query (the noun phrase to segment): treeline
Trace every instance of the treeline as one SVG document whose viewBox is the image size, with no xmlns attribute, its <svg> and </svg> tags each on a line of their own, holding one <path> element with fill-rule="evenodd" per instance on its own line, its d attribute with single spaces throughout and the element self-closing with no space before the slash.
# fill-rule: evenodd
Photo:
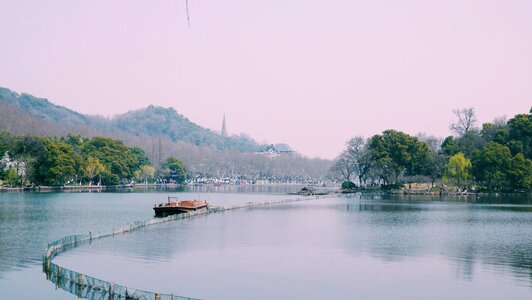
<svg viewBox="0 0 532 300">
<path fill-rule="evenodd" d="M 532 110 L 527 114 L 519 114 L 507 121 L 502 117 L 490 123 L 484 123 L 479 129 L 473 108 L 454 110 L 457 120 L 450 126 L 455 136 L 449 136 L 442 141 L 436 138 L 423 135 L 416 137 L 394 130 L 387 130 L 368 139 L 356 137 L 348 141 L 346 148 L 337 159 L 331 170 L 332 175 L 346 182 L 343 187 L 354 186 L 353 180 L 363 187 L 400 187 L 403 183 L 423 180 L 431 182 L 433 187 L 435 182 L 441 181 L 459 188 L 474 188 L 478 190 L 497 191 L 532 191 Z"/>
<path fill-rule="evenodd" d="M 4 185 L 15 186 L 55 186 L 69 184 L 96 184 L 107 185 L 128 184 L 134 180 L 146 182 L 151 181 L 182 183 L 186 177 L 186 169 L 182 162 L 170 156 L 157 171 L 151 164 L 144 151 L 138 147 L 129 147 L 121 141 L 103 137 L 97 137 L 89 138 L 70 135 L 65 137 L 15 136 L 3 131 L 0 135 L 0 179 Z"/>
<path fill-rule="evenodd" d="M 208 147 L 201 147 L 182 142 L 175 143 L 165 139 L 147 138 L 137 145 L 148 145 L 146 152 L 151 161 L 156 165 L 158 161 L 163 161 L 167 157 L 172 155 L 180 158 L 185 164 L 192 175 L 197 175 L 208 178 L 221 178 L 226 177 L 250 180 L 265 180 L 273 182 L 303 181 L 320 181 L 325 178 L 332 164 L 332 160 L 314 159 L 298 156 L 282 156 L 274 158 L 252 153 L 243 153 L 236 151 L 221 151 Z"/>
</svg>

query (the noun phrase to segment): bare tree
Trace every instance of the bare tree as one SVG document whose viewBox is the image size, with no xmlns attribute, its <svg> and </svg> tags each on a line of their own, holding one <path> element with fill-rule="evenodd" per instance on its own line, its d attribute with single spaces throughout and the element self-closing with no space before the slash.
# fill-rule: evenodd
<svg viewBox="0 0 532 300">
<path fill-rule="evenodd" d="M 452 112 L 457 116 L 458 120 L 450 125 L 450 129 L 459 136 L 463 136 L 464 135 L 473 129 L 477 121 L 475 115 L 474 110 L 471 106 L 471 108 L 456 109 Z"/>
<path fill-rule="evenodd" d="M 496 117 L 493 121 L 494 126 L 498 128 L 505 128 L 507 127 L 507 123 L 508 121 L 507 117 L 503 115 L 503 116 Z"/>
<path fill-rule="evenodd" d="M 361 154 L 365 144 L 365 142 L 364 138 L 360 136 L 356 136 L 351 139 L 347 142 L 347 148 L 346 150 L 348 155 L 354 160 L 358 160 Z"/>
<path fill-rule="evenodd" d="M 340 179 L 343 181 L 350 181 L 352 175 L 355 171 L 355 167 L 352 160 L 350 159 L 347 151 L 343 151 L 337 159 L 331 168 L 330 171 L 334 176 L 335 177 Z"/>
<path fill-rule="evenodd" d="M 351 181 L 351 177 L 354 175 L 358 177 L 359 184 L 361 184 L 364 180 L 367 166 L 363 162 L 365 155 L 366 144 L 364 138 L 360 136 L 356 136 L 348 141 L 346 144 L 346 148 L 340 155 L 335 162 L 330 171 L 334 175 L 335 175 L 345 181 Z"/>
<path fill-rule="evenodd" d="M 357 166 L 357 173 L 359 181 L 360 186 L 367 186 L 367 183 L 373 168 L 375 168 L 375 162 L 369 149 L 367 143 L 366 143 L 362 149 L 361 154 L 358 159 Z"/>
<path fill-rule="evenodd" d="M 366 142 L 364 138 L 360 136 L 356 136 L 347 142 L 347 149 L 348 157 L 352 163 L 355 175 L 358 177 L 359 185 L 363 185 L 364 179 L 367 173 L 369 165 L 368 165 L 366 160 L 368 152 L 366 146 Z"/>
<path fill-rule="evenodd" d="M 442 142 L 443 142 L 442 139 L 437 137 L 433 135 L 429 135 L 425 133 L 421 132 L 422 133 L 418 133 L 417 138 L 421 141 L 422 141 L 428 144 L 430 150 L 433 151 L 437 152 L 440 150 Z"/>
</svg>

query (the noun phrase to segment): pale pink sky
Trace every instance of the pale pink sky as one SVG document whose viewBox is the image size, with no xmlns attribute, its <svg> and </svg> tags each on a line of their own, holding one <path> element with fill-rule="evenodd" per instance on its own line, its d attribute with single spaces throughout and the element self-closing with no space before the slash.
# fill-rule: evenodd
<svg viewBox="0 0 532 300">
<path fill-rule="evenodd" d="M 185 0 L 132 1 L 94 0 L 52 0 L 48 1 L 0 0 L 0 86 L 46 98 L 53 102 L 84 113 L 111 115 L 153 104 L 173 108 L 198 124 L 216 130 L 221 129 L 222 115 L 226 113 L 229 133 L 247 133 L 259 141 L 285 142 L 305 155 L 332 158 L 343 149 L 345 141 L 355 135 L 369 136 L 391 127 L 414 135 L 421 131 L 441 136 L 447 136 L 453 109 L 474 106 L 481 121 L 490 121 L 497 116 L 528 112 L 532 104 L 532 1 L 446 0 L 439 1 L 269 0 L 190 0 L 191 28 L 186 25 Z"/>
</svg>

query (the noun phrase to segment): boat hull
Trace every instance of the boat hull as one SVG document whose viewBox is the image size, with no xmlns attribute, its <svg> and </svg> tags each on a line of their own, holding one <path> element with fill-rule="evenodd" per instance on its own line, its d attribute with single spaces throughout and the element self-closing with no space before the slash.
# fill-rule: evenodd
<svg viewBox="0 0 532 300">
<path fill-rule="evenodd" d="M 165 217 L 171 215 L 184 213 L 208 207 L 208 205 L 200 205 L 192 207 L 176 206 L 166 206 L 154 207 L 155 215 L 157 217 Z"/>
</svg>

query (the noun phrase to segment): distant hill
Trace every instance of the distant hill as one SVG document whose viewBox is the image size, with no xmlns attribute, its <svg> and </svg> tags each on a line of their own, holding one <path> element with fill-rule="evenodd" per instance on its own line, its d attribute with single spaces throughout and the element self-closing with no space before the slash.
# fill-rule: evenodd
<svg viewBox="0 0 532 300">
<path fill-rule="evenodd" d="M 151 106 L 116 116 L 111 119 L 81 114 L 65 107 L 56 105 L 45 99 L 26 94 L 19 94 L 5 88 L 0 88 L 0 132 L 5 131 L 15 135 L 65 136 L 70 134 L 90 137 L 105 136 L 120 140 L 130 146 L 142 147 L 153 166 L 157 167 L 170 156 L 175 156 L 182 160 L 192 174 L 202 174 L 206 176 L 228 177 L 235 176 L 251 180 L 298 181 L 323 178 L 333 164 L 330 160 L 310 159 L 297 155 L 280 155 L 294 152 L 288 145 L 282 144 L 260 145 L 251 138 L 244 136 L 235 136 L 227 137 L 193 123 L 174 109 Z M 263 151 L 262 155 L 249 154 L 257 151 Z"/>
<path fill-rule="evenodd" d="M 56 105 L 43 98 L 38 98 L 25 93 L 20 94 L 20 95 L 8 89 L 0 87 L 0 101 L 18 108 L 22 111 L 31 116 L 33 116 L 46 121 L 56 122 L 64 124 L 96 125 L 94 121 L 91 117 L 82 114 L 61 106 Z"/>
<path fill-rule="evenodd" d="M 234 150 L 242 152 L 254 152 L 261 148 L 258 143 L 249 137 L 241 136 L 235 136 L 227 137 L 195 124 L 172 108 L 165 108 L 151 105 L 147 108 L 133 111 L 120 115 L 114 117 L 111 121 L 113 127 L 124 132 L 135 135 L 160 136 L 166 137 L 173 141 L 181 141 L 193 144 L 199 146 L 211 146 L 219 150 Z"/>
<path fill-rule="evenodd" d="M 118 115 L 110 119 L 94 116 L 85 115 L 64 107 L 56 105 L 43 98 L 39 98 L 25 93 L 19 94 L 5 88 L 0 88 L 0 115 L 9 113 L 5 118 L 10 118 L 10 122 L 0 122 L 0 130 L 14 131 L 14 133 L 30 133 L 52 135 L 63 135 L 66 128 L 75 134 L 110 135 L 122 134 L 136 136 L 164 137 L 174 142 L 184 142 L 199 146 L 208 146 L 220 150 L 232 150 L 242 152 L 253 152 L 264 148 L 251 138 L 244 136 L 233 136 L 227 137 L 200 126 L 192 122 L 172 108 L 167 108 L 152 106 Z M 42 128 L 38 131 L 35 125 L 42 121 Z M 29 128 L 25 128 L 26 124 L 34 124 Z M 12 117 L 15 113 L 17 118 Z"/>
</svg>

